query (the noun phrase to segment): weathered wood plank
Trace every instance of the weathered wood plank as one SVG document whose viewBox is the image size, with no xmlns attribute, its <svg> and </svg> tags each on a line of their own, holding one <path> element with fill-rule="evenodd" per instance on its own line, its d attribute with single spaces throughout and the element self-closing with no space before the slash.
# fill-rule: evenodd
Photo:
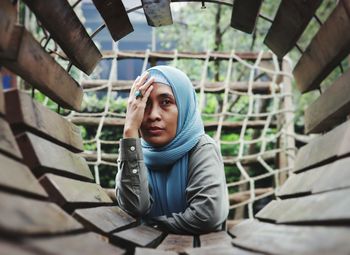
<svg viewBox="0 0 350 255">
<path fill-rule="evenodd" d="M 200 235 L 200 245 L 201 247 L 216 246 L 224 247 L 225 246 L 231 246 L 231 244 L 232 238 L 228 235 L 226 231 L 219 231 L 221 232 L 216 232 L 203 235 Z"/>
<path fill-rule="evenodd" d="M 38 42 L 33 37 L 30 33 L 20 26 L 16 26 L 11 37 L 11 44 L 16 44 L 20 33 L 21 39 L 17 57 L 15 61 L 4 59 L 0 59 L 0 63 L 23 78 L 33 86 L 42 92 L 54 101 L 61 105 L 61 106 L 79 111 L 81 108 L 81 104 L 83 96 L 83 90 L 71 76 L 46 52 L 42 48 Z"/>
<path fill-rule="evenodd" d="M 7 189 L 14 190 L 17 192 L 33 195 L 41 197 L 47 198 L 48 196 L 44 189 L 40 186 L 37 180 L 26 166 L 14 160 L 0 154 L 0 187 Z"/>
<path fill-rule="evenodd" d="M 279 217 L 280 214 L 285 213 L 282 211 L 278 209 L 280 209 L 278 206 L 278 201 L 274 200 L 272 200 L 262 209 L 255 215 L 255 218 L 262 220 L 268 221 L 275 222 L 277 217 Z"/>
<path fill-rule="evenodd" d="M 178 253 L 171 251 L 166 251 L 158 250 L 150 248 L 142 248 L 136 247 L 135 252 L 134 254 L 137 255 L 177 255 Z"/>
<path fill-rule="evenodd" d="M 21 149 L 24 158 L 23 162 L 32 169 L 36 176 L 40 176 L 45 173 L 49 172 L 79 179 L 92 181 L 94 178 L 84 158 L 78 155 L 73 153 L 62 147 L 52 143 L 40 137 L 28 132 L 16 136 L 18 144 Z"/>
<path fill-rule="evenodd" d="M 231 26 L 236 29 L 240 30 L 247 33 L 251 33 L 254 31 L 257 19 L 258 18 L 262 2 L 264 1 L 260 0 L 235 0 L 233 3 L 231 19 Z"/>
<path fill-rule="evenodd" d="M 12 241 L 12 242 L 8 240 L 4 240 L 0 239 L 0 254 L 3 255 L 10 255 L 8 254 L 15 255 L 47 255 L 45 254 L 40 253 L 37 251 L 28 250 L 28 247 L 17 242 Z"/>
<path fill-rule="evenodd" d="M 38 0 L 23 0 L 35 14 L 45 28 L 50 32 L 50 36 L 59 44 L 65 53 L 78 68 L 88 74 L 92 72 L 102 56 L 72 8 L 69 5 L 68 1 L 56 0 L 51 0 L 49 6 L 46 1 Z"/>
<path fill-rule="evenodd" d="M 0 152 L 10 156 L 17 159 L 22 159 L 22 155 L 20 150 L 17 144 L 14 136 L 10 128 L 10 126 L 0 115 Z"/>
<path fill-rule="evenodd" d="M 193 246 L 193 241 L 194 237 L 190 235 L 181 235 L 169 234 L 156 249 L 158 250 L 167 251 L 173 251 L 178 253 L 182 253 L 188 248 L 192 248 Z"/>
<path fill-rule="evenodd" d="M 12 3 L 8 0 L 1 0 L 0 3 L 0 52 L 6 50 L 9 45 L 10 40 L 11 36 L 13 30 L 17 19 L 16 10 L 15 6 L 11 4 Z"/>
<path fill-rule="evenodd" d="M 130 21 L 122 1 L 120 0 L 108 0 L 104 1 L 94 0 L 92 1 L 101 15 L 114 41 L 118 41 L 119 40 L 128 34 L 134 31 L 133 27 Z"/>
<path fill-rule="evenodd" d="M 173 23 L 171 11 L 170 6 L 170 0 L 141 0 L 143 8 L 147 21 L 148 25 L 156 27 L 168 25 L 170 25 Z"/>
<path fill-rule="evenodd" d="M 299 0 L 282 0 L 276 15 L 272 24 L 264 40 L 264 42 L 279 58 L 283 58 L 294 46 L 309 23 L 317 9 L 321 5 L 322 0 L 307 1 Z"/>
<path fill-rule="evenodd" d="M 0 199 L 1 203 L 0 210 L 0 231 L 9 235 L 14 235 L 17 237 L 20 235 L 46 235 L 63 233 L 74 232 L 83 228 L 74 218 L 67 214 L 60 208 L 56 205 L 52 203 L 25 198 L 18 196 L 2 193 L 0 193 Z"/>
<path fill-rule="evenodd" d="M 236 226 L 230 231 L 238 237 L 232 240 L 235 246 L 248 249 L 255 251 L 272 254 L 347 254 L 350 249 L 349 237 L 350 235 L 350 229 L 345 227 L 292 226 L 280 225 L 259 222 L 255 220 L 250 220 Z"/>
<path fill-rule="evenodd" d="M 89 183 L 71 179 L 51 174 L 46 174 L 39 179 L 39 180 L 42 185 L 46 190 L 50 197 L 50 199 L 68 211 L 72 211 L 73 209 L 80 208 L 88 206 L 90 207 L 99 205 L 112 205 L 113 202 L 101 187 L 101 186 L 95 183 Z"/>
<path fill-rule="evenodd" d="M 135 225 L 137 222 L 136 220 L 118 207 L 116 206 L 108 207 L 102 206 L 104 207 L 99 207 L 84 209 L 78 209 L 73 213 L 73 217 L 74 217 L 85 226 L 92 230 L 105 234 L 125 229 Z"/>
<path fill-rule="evenodd" d="M 350 35 L 348 32 L 350 29 L 350 0 L 342 0 L 344 1 L 339 1 L 339 3 L 315 36 L 293 70 L 293 74 L 296 80 L 297 86 L 300 91 L 304 93 L 317 88 L 323 80 L 339 63 L 342 60 L 350 53 Z"/>
<path fill-rule="evenodd" d="M 350 145 L 348 141 L 350 140 L 350 121 L 347 121 L 324 135 L 315 138 L 310 142 L 306 145 L 301 148 L 298 153 L 295 162 L 295 166 L 294 170 L 297 171 L 303 170 L 311 167 L 316 166 L 327 163 L 339 157 L 341 157 L 350 153 Z"/>
<path fill-rule="evenodd" d="M 343 159 L 340 159 L 330 164 L 326 165 L 300 173 L 295 175 L 286 182 L 276 194 L 277 196 L 282 197 L 287 197 L 294 196 L 305 193 L 312 193 L 314 194 L 327 191 L 346 188 L 350 187 L 350 171 L 347 170 L 350 164 L 350 158 L 348 157 Z"/>
<path fill-rule="evenodd" d="M 54 142 L 74 152 L 80 152 L 84 151 L 83 142 L 80 131 L 80 128 L 76 126 L 58 114 L 32 99 L 30 95 L 18 90 L 10 90 L 5 92 L 5 99 L 8 110 L 6 116 L 7 119 L 15 133 L 20 133 L 27 130 L 37 135 Z"/>
<path fill-rule="evenodd" d="M 344 74 L 330 87 L 305 110 L 305 133 L 309 134 L 310 133 L 324 132 L 329 130 L 346 119 L 346 118 L 350 113 L 350 100 L 349 96 L 350 92 L 350 88 L 349 84 L 350 80 L 350 71 L 348 71 Z"/>
<path fill-rule="evenodd" d="M 190 255 L 213 255 L 211 254 L 220 255 L 232 255 L 236 254 L 243 255 L 254 255 L 261 254 L 263 253 L 254 252 L 242 249 L 235 247 L 231 247 L 224 245 L 226 246 L 214 246 L 199 248 L 186 249 L 185 254 Z"/>
<path fill-rule="evenodd" d="M 49 238 L 45 238 L 27 239 L 26 244 L 31 247 L 49 254 L 79 255 L 94 255 L 99 254 L 118 255 L 125 254 L 125 250 L 115 246 L 109 244 L 107 240 L 103 237 L 94 233 L 87 233 L 71 236 L 66 236 Z"/>
<path fill-rule="evenodd" d="M 110 237 L 112 242 L 129 249 L 134 249 L 136 245 L 136 247 L 154 247 L 158 245 L 161 240 L 164 236 L 164 233 L 151 227 L 143 225 L 141 225 L 136 227 L 121 231 L 114 234 Z"/>
<path fill-rule="evenodd" d="M 3 91 L 3 85 L 1 81 L 0 84 L 0 116 L 5 116 L 6 109 L 5 108 L 5 101 Z M 2 78 L 0 74 L 0 79 Z"/>
</svg>

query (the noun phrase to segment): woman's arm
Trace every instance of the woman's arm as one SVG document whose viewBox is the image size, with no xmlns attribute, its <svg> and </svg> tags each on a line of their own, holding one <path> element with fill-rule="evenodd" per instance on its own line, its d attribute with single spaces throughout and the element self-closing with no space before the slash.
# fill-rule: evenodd
<svg viewBox="0 0 350 255">
<path fill-rule="evenodd" d="M 186 189 L 188 205 L 187 209 L 182 213 L 175 213 L 170 217 L 162 216 L 155 219 L 155 223 L 169 231 L 175 233 L 201 234 L 222 229 L 220 225 L 225 221 L 228 214 L 228 196 L 224 170 L 223 161 L 219 150 L 211 138 L 204 136 L 191 155 L 189 165 L 189 176 L 187 189 Z"/>
<path fill-rule="evenodd" d="M 116 195 L 119 206 L 128 213 L 136 217 L 141 217 L 148 213 L 151 207 L 152 202 L 152 198 L 149 191 L 146 166 L 143 161 L 143 154 L 139 138 L 127 138 L 120 141 L 120 150 L 118 162 L 118 172 L 116 176 Z"/>
</svg>

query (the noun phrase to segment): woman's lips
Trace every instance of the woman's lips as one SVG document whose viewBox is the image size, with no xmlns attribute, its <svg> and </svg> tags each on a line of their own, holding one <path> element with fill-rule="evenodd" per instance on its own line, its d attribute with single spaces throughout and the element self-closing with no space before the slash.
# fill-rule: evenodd
<svg viewBox="0 0 350 255">
<path fill-rule="evenodd" d="M 153 136 L 160 135 L 164 130 L 164 129 L 159 127 L 149 127 L 151 128 L 147 128 L 147 132 L 151 135 L 155 135 Z"/>
</svg>

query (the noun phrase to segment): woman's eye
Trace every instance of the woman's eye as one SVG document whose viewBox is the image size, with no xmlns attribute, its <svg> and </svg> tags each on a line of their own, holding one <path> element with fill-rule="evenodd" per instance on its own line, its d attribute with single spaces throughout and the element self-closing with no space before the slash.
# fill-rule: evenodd
<svg viewBox="0 0 350 255">
<path fill-rule="evenodd" d="M 161 105 L 167 105 L 171 103 L 169 99 L 165 99 L 164 100 L 163 99 L 161 103 L 163 104 Z"/>
</svg>

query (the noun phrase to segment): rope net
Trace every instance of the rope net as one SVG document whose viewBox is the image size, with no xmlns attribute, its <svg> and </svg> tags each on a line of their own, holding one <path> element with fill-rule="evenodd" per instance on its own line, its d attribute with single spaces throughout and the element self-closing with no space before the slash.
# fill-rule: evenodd
<svg viewBox="0 0 350 255">
<path fill-rule="evenodd" d="M 119 51 L 115 48 L 112 52 L 104 52 L 104 61 L 111 61 L 108 79 L 102 81 L 95 72 L 90 77 L 82 75 L 80 83 L 84 86 L 84 112 L 70 112 L 67 118 L 76 124 L 82 126 L 85 148 L 83 154 L 95 175 L 96 182 L 111 188 L 114 184 L 114 177 L 117 170 L 118 146 L 122 133 L 126 110 L 127 98 L 133 80 L 117 80 L 118 66 L 127 60 L 137 59 L 143 62 L 138 74 L 155 64 L 168 64 L 182 69 L 192 80 L 198 96 L 199 107 L 205 127 L 206 133 L 214 138 L 221 150 L 224 160 L 226 176 L 230 197 L 230 218 L 238 219 L 244 217 L 252 218 L 255 212 L 266 203 L 266 199 L 272 198 L 275 191 L 288 176 L 288 171 L 292 169 L 295 155 L 294 132 L 294 121 L 291 84 L 291 63 L 286 59 L 279 63 L 276 57 L 269 52 L 249 53 L 237 53 L 233 50 L 229 53 L 215 52 L 196 53 L 170 52 L 125 52 Z"/>
</svg>

